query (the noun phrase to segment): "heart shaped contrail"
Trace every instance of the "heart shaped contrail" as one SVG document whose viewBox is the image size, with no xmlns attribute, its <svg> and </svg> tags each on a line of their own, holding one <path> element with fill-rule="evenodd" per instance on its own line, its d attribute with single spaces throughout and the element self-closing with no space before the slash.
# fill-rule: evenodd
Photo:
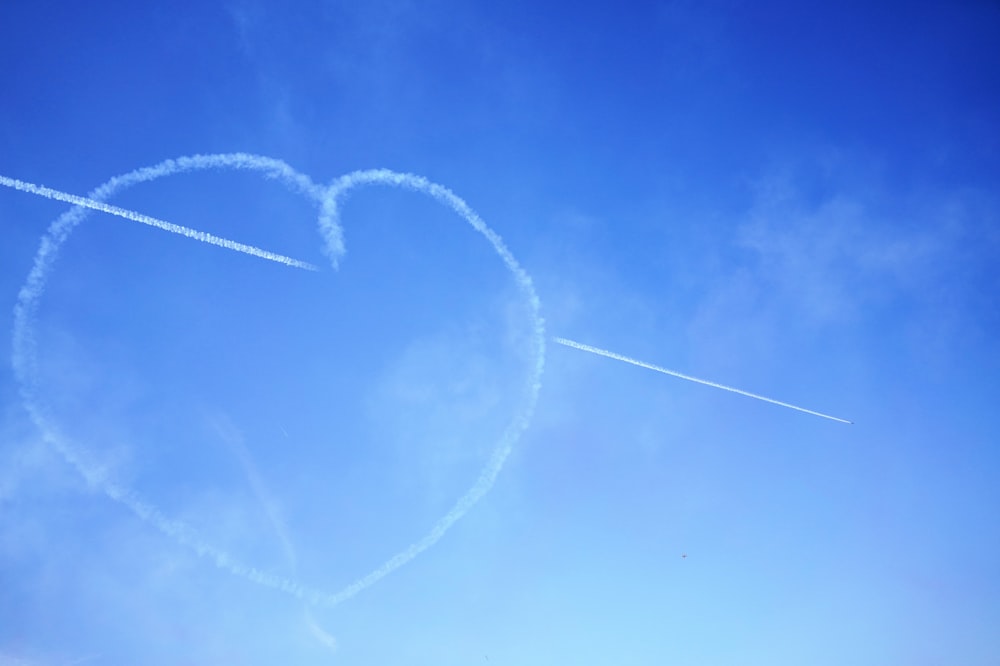
<svg viewBox="0 0 1000 666">
<path fill-rule="evenodd" d="M 261 156 L 237 153 L 181 157 L 114 177 L 83 198 L 3 176 L 2 184 L 18 190 L 76 205 L 52 223 L 43 238 L 15 308 L 11 359 L 25 406 L 46 440 L 94 487 L 133 512 L 139 518 L 228 571 L 262 585 L 275 588 L 314 605 L 335 606 L 361 592 L 437 543 L 492 487 L 514 445 L 529 425 L 539 394 L 545 354 L 544 323 L 540 315 L 540 304 L 531 279 L 500 238 L 466 202 L 448 189 L 419 176 L 385 170 L 357 171 L 337 179 L 328 187 L 318 186 L 283 162 Z M 313 265 L 104 203 L 107 198 L 128 187 L 176 173 L 220 168 L 254 171 L 281 182 L 313 200 L 321 210 L 319 222 L 325 251 L 334 267 L 345 251 L 337 199 L 358 186 L 377 185 L 403 188 L 423 193 L 450 209 L 486 239 L 511 274 L 529 308 L 528 318 L 532 331 L 530 344 L 533 354 L 520 403 L 475 482 L 431 528 L 427 534 L 385 561 L 382 565 L 334 594 L 308 587 L 295 580 L 265 572 L 208 543 L 185 523 L 170 518 L 132 489 L 116 483 L 100 465 L 89 459 L 84 449 L 63 435 L 46 407 L 38 379 L 37 345 L 33 323 L 59 248 L 91 208 L 235 251 L 277 262 L 290 267 L 315 270 Z"/>
<path fill-rule="evenodd" d="M 577 342 L 566 338 L 556 337 L 552 340 L 561 345 L 620 361 L 667 375 L 745 396 L 802 412 L 827 419 L 847 424 L 854 424 L 851 421 L 753 393 L 707 380 L 698 378 L 596 347 Z"/>
</svg>

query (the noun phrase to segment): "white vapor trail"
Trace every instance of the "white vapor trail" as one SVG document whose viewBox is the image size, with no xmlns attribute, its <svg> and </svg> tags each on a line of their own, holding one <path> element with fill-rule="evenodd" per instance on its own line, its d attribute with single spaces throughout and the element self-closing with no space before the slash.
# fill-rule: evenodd
<svg viewBox="0 0 1000 666">
<path fill-rule="evenodd" d="M 54 221 L 42 239 L 32 267 L 17 299 L 12 336 L 12 363 L 24 405 L 46 441 L 94 487 L 156 529 L 214 562 L 218 567 L 262 585 L 280 590 L 313 605 L 333 606 L 347 600 L 430 548 L 492 487 L 513 447 L 530 422 L 539 394 L 545 354 L 544 322 L 540 315 L 540 303 L 529 275 L 519 264 L 501 239 L 464 201 L 448 189 L 415 175 L 382 170 L 358 171 L 339 178 L 328 187 L 318 186 L 283 162 L 266 157 L 238 153 L 181 157 L 112 178 L 82 198 L 4 177 L 1 184 L 77 205 Z M 450 208 L 489 242 L 512 275 L 530 309 L 533 361 L 525 382 L 522 400 L 479 477 L 447 514 L 434 524 L 428 534 L 393 556 L 375 570 L 333 594 L 308 587 L 295 580 L 262 571 L 209 544 L 184 523 L 171 519 L 132 490 L 113 481 L 101 466 L 89 460 L 85 450 L 61 433 L 44 400 L 39 380 L 35 321 L 45 287 L 62 244 L 92 208 L 239 251 L 294 267 L 312 269 L 311 265 L 108 205 L 104 201 L 125 188 L 173 174 L 208 169 L 229 169 L 257 171 L 312 199 L 320 209 L 319 225 L 326 251 L 334 268 L 345 250 L 336 200 L 355 187 L 374 184 L 402 187 L 424 193 Z"/>
<path fill-rule="evenodd" d="M 290 570 L 294 573 L 297 569 L 298 559 L 290 534 L 282 515 L 279 503 L 268 489 L 245 443 L 243 435 L 224 413 L 209 418 L 209 422 L 222 442 L 238 460 L 253 494 L 268 520 L 275 535 L 279 542 Z"/>
<path fill-rule="evenodd" d="M 520 265 L 497 233 L 489 227 L 467 203 L 447 188 L 417 175 L 378 169 L 352 172 L 333 181 L 324 200 L 320 220 L 320 228 L 327 242 L 326 251 L 334 262 L 344 251 L 342 229 L 339 219 L 338 199 L 354 187 L 372 184 L 400 187 L 424 193 L 451 209 L 487 239 L 512 275 L 519 289 L 529 304 L 532 329 L 533 365 L 528 375 L 521 405 L 499 440 L 488 462 L 473 485 L 433 527 L 426 535 L 386 561 L 380 567 L 325 600 L 331 605 L 347 600 L 405 564 L 440 540 L 450 527 L 467 513 L 492 487 L 514 445 L 528 426 L 540 391 L 545 352 L 544 321 L 540 314 L 540 302 L 530 276 Z"/>
<path fill-rule="evenodd" d="M 113 481 L 101 466 L 89 460 L 85 450 L 62 434 L 49 413 L 38 382 L 38 353 L 34 325 L 48 277 L 52 270 L 60 248 L 72 231 L 90 213 L 87 208 L 75 207 L 56 219 L 44 235 L 25 283 L 20 290 L 14 312 L 14 325 L 12 333 L 12 364 L 24 405 L 45 439 L 91 486 L 128 509 L 135 515 L 161 532 L 214 562 L 218 567 L 262 585 L 280 590 L 310 602 L 319 602 L 324 593 L 309 589 L 295 581 L 268 573 L 239 560 L 223 550 L 209 544 L 184 523 L 169 518 L 135 492 Z M 312 199 L 319 206 L 325 191 L 281 161 L 242 153 L 213 155 L 197 155 L 171 160 L 114 177 L 88 194 L 88 199 L 100 202 L 129 187 L 173 174 L 207 169 L 230 169 L 256 171 L 271 179 L 279 180 L 291 189 Z"/>
<path fill-rule="evenodd" d="M 725 385 L 687 375 L 610 351 L 584 344 L 561 337 L 554 337 L 553 341 L 562 345 L 627 363 L 689 381 L 720 389 L 802 412 L 827 419 L 847 424 L 854 423 L 848 420 L 822 413 Z"/>
<path fill-rule="evenodd" d="M 244 441 L 243 435 L 224 414 L 209 420 L 219 436 L 238 459 L 251 490 L 266 516 L 276 537 L 282 546 L 287 564 L 293 576 L 297 576 L 298 556 L 286 524 L 279 509 L 278 504 L 265 483 Z M 310 635 L 330 651 L 334 653 L 337 649 L 336 638 L 322 627 L 314 618 L 307 604 L 303 609 L 303 622 Z"/>
<path fill-rule="evenodd" d="M 49 199 L 73 204 L 144 224 L 206 243 L 286 265 L 291 267 L 314 271 L 318 268 L 311 264 L 249 245 L 219 237 L 209 233 L 196 230 L 133 211 L 99 201 L 63 192 L 47 187 L 0 175 L 0 184 L 16 190 L 41 196 Z"/>
</svg>

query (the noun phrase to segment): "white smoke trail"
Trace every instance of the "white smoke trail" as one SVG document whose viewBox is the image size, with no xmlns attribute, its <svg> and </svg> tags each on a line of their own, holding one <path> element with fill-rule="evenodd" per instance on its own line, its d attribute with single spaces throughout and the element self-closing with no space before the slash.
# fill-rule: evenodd
<svg viewBox="0 0 1000 666">
<path fill-rule="evenodd" d="M 307 608 L 304 613 L 304 620 L 307 628 L 312 636 L 331 652 L 336 652 L 338 648 L 338 643 L 335 637 L 320 626 L 314 618 Z"/>
<path fill-rule="evenodd" d="M 292 576 L 297 578 L 298 556 L 288 528 L 282 516 L 276 500 L 265 483 L 245 444 L 243 435 L 226 416 L 222 415 L 208 419 L 220 438 L 238 459 L 251 490 L 266 516 L 273 532 L 280 543 L 288 566 Z M 320 626 L 312 614 L 308 605 L 303 608 L 303 622 L 310 636 L 332 652 L 337 651 L 337 642 L 335 637 Z"/>
<path fill-rule="evenodd" d="M 267 487 L 245 444 L 243 435 L 225 414 L 208 418 L 210 423 L 218 436 L 230 451 L 239 461 L 250 489 L 265 515 L 282 548 L 290 570 L 294 577 L 298 564 L 298 558 L 289 531 L 286 526 L 279 504 Z"/>
<path fill-rule="evenodd" d="M 71 232 L 88 215 L 86 208 L 76 207 L 56 219 L 43 237 L 32 268 L 20 291 L 15 309 L 12 337 L 12 363 L 25 407 L 45 438 L 88 483 L 166 535 L 213 561 L 218 567 L 262 585 L 280 590 L 311 604 L 333 606 L 347 600 L 406 563 L 431 546 L 492 487 L 514 444 L 529 425 L 540 389 L 545 349 L 544 323 L 540 315 L 540 303 L 531 280 L 500 238 L 465 202 L 448 189 L 415 175 L 379 170 L 354 172 L 334 181 L 330 188 L 322 188 L 281 161 L 239 153 L 215 155 L 198 155 L 166 161 L 113 178 L 90 193 L 86 200 L 100 203 L 122 189 L 168 175 L 195 170 L 226 168 L 258 171 L 315 200 L 321 206 L 320 229 L 330 261 L 335 266 L 344 252 L 343 234 L 340 225 L 336 199 L 358 185 L 375 184 L 403 187 L 424 193 L 448 206 L 488 240 L 511 274 L 529 305 L 532 328 L 533 364 L 527 376 L 522 402 L 475 483 L 423 538 L 404 549 L 374 571 L 332 594 L 307 587 L 294 580 L 268 573 L 244 563 L 202 539 L 186 524 L 170 519 L 136 493 L 112 481 L 100 466 L 89 461 L 83 450 L 61 434 L 47 411 L 38 383 L 38 354 L 34 331 L 34 322 L 48 278 L 61 247 Z"/>
<path fill-rule="evenodd" d="M 344 252 L 344 247 L 337 200 L 354 187 L 371 184 L 401 187 L 426 194 L 450 208 L 487 239 L 513 276 L 516 283 L 529 305 L 532 329 L 533 365 L 528 374 L 522 403 L 494 449 L 490 459 L 474 484 L 432 528 L 429 533 L 389 559 L 378 568 L 324 600 L 330 605 L 340 604 L 402 566 L 439 541 L 452 525 L 463 517 L 492 487 L 513 447 L 530 422 L 539 393 L 544 365 L 545 343 L 544 321 L 540 314 L 540 302 L 529 275 L 520 265 L 497 233 L 491 229 L 467 203 L 447 188 L 416 175 L 379 169 L 352 172 L 333 181 L 324 200 L 320 220 L 320 229 L 326 241 L 326 251 L 334 263 Z"/>
<path fill-rule="evenodd" d="M 854 422 L 837 417 L 815 411 L 732 387 L 687 375 L 655 365 L 641 361 L 613 352 L 559 337 L 554 337 L 553 341 L 562 345 L 613 359 L 689 381 L 720 389 L 820 417 L 847 424 L 851 424 Z"/>
<path fill-rule="evenodd" d="M 0 184 L 24 192 L 38 195 L 50 199 L 73 204 L 151 226 L 196 240 L 296 268 L 315 271 L 317 267 L 311 264 L 249 245 L 219 237 L 209 233 L 196 230 L 106 203 L 0 175 Z"/>
<path fill-rule="evenodd" d="M 48 412 L 38 384 L 38 353 L 34 330 L 34 322 L 48 278 L 61 247 L 72 231 L 88 214 L 88 209 L 76 207 L 56 218 L 43 237 L 26 281 L 20 291 L 15 309 L 12 336 L 12 363 L 25 407 L 46 441 L 93 487 L 127 508 L 140 519 L 212 561 L 221 568 L 260 584 L 280 590 L 307 601 L 316 602 L 322 598 L 323 592 L 311 590 L 294 581 L 267 573 L 244 563 L 203 540 L 187 525 L 171 519 L 133 492 L 112 481 L 102 467 L 88 460 L 83 449 L 61 434 Z M 266 177 L 282 181 L 286 186 L 313 199 L 318 205 L 322 200 L 323 190 L 279 160 L 240 153 L 215 155 L 198 155 L 171 160 L 112 178 L 89 194 L 88 199 L 100 202 L 131 186 L 177 173 L 220 168 L 258 171 Z"/>
</svg>

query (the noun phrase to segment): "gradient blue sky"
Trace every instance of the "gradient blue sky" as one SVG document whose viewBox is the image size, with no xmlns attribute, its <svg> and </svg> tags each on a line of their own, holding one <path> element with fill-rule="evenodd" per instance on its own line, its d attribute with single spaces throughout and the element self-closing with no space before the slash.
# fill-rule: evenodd
<svg viewBox="0 0 1000 666">
<path fill-rule="evenodd" d="M 12 1 L 0 13 L 0 173 L 82 195 L 116 175 L 182 155 L 241 151 L 278 158 L 321 184 L 355 169 L 381 167 L 420 174 L 460 195 L 499 233 L 535 282 L 548 332 L 856 421 L 842 425 L 550 344 L 536 413 L 490 492 L 429 551 L 336 608 L 316 607 L 228 572 L 157 530 L 89 483 L 49 445 L 24 408 L 9 353 L 0 375 L 0 665 L 139 664 L 550 665 L 996 664 L 1000 649 L 1000 420 L 1000 5 L 984 0 L 938 3 L 649 2 L 614 9 L 611 3 L 310 2 L 72 3 Z M 348 251 L 336 273 L 325 263 L 312 202 L 256 174 L 213 171 L 170 176 L 123 191 L 111 203 L 325 266 L 318 274 L 293 270 L 104 215 L 89 215 L 59 252 L 35 321 L 39 385 L 48 415 L 81 457 L 216 548 L 265 571 L 328 593 L 340 590 L 428 532 L 475 480 L 521 400 L 529 353 L 525 303 L 493 250 L 456 215 L 418 193 L 372 187 L 354 192 L 341 209 Z M 4 188 L 0 190 L 0 297 L 11 314 L 46 227 L 68 206 Z M 0 329 L 0 348 L 11 349 L 13 314 Z"/>
</svg>

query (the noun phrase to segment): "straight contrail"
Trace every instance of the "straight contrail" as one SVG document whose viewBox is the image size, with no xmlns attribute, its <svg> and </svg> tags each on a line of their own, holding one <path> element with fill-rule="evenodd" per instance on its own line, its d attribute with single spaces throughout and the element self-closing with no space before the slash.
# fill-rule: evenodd
<svg viewBox="0 0 1000 666">
<path fill-rule="evenodd" d="M 88 208 L 181 235 L 196 240 L 296 268 L 314 271 L 319 270 L 314 265 L 252 246 L 172 223 L 154 217 L 99 201 L 0 175 L 0 184 L 16 190 L 41 196 L 50 199 Z"/>
<path fill-rule="evenodd" d="M 652 364 L 641 361 L 613 352 L 556 336 L 553 341 L 562 345 L 627 363 L 689 381 L 720 389 L 820 417 L 847 424 L 854 423 L 848 420 L 808 409 L 732 387 L 687 375 Z"/>
</svg>

